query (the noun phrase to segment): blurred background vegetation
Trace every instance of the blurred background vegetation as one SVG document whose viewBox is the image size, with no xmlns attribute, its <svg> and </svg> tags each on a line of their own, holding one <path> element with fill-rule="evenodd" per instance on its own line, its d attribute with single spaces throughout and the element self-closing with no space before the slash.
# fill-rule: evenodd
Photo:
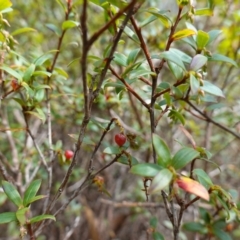
<svg viewBox="0 0 240 240">
<path fill-rule="evenodd" d="M 88 187 L 70 203 L 66 210 L 58 214 L 56 222 L 49 222 L 42 230 L 37 239 L 41 240 L 72 239 L 127 239 L 138 240 L 150 239 L 154 227 L 168 239 L 172 239 L 171 225 L 161 204 L 160 196 L 151 197 L 152 206 L 143 207 L 124 204 L 123 201 L 138 202 L 146 202 L 142 179 L 129 173 L 127 166 L 118 163 L 101 173 L 107 191 L 112 197 L 99 191 L 95 184 Z M 61 162 L 61 156 L 66 149 L 75 150 L 76 137 L 82 123 L 84 108 L 80 61 L 81 53 L 81 30 L 77 27 L 68 30 L 65 34 L 55 68 L 49 82 L 41 76 L 36 77 L 37 84 L 48 84 L 51 88 L 52 132 L 54 152 L 52 195 L 56 192 L 69 166 L 67 162 Z M 126 132 L 133 134 L 135 145 L 131 150 L 132 155 L 141 162 L 151 162 L 151 132 L 148 112 L 127 92 L 110 84 L 116 80 L 109 72 L 99 95 L 93 106 L 91 120 L 88 126 L 78 164 L 74 169 L 66 190 L 62 194 L 54 207 L 54 211 L 58 210 L 66 200 L 82 182 L 87 171 L 90 157 L 94 147 L 104 130 L 105 123 L 114 117 L 119 118 Z M 55 49 L 57 49 L 62 23 L 66 17 L 62 5 L 66 6 L 66 1 L 44 0 L 12 0 L 12 11 L 3 14 L 10 26 L 4 25 L 4 29 L 15 37 L 10 52 L 4 53 L 4 64 L 17 69 L 22 65 L 23 69 L 40 56 L 47 53 L 51 56 L 43 64 L 39 65 L 39 71 L 48 69 L 52 63 Z M 182 113 L 186 120 L 185 127 L 192 135 L 199 146 L 203 146 L 212 154 L 211 161 L 217 164 L 222 171 L 217 170 L 216 165 L 199 161 L 196 166 L 205 170 L 216 184 L 231 192 L 235 202 L 239 202 L 240 159 L 239 154 L 239 139 L 214 125 L 201 119 L 186 106 Z M 13 98 L 19 98 L 20 92 L 14 92 L 1 101 L 2 114 L 1 112 L 0 134 L 1 144 L 0 153 L 6 164 L 14 165 L 13 147 L 17 151 L 16 155 L 19 160 L 18 170 L 22 174 L 12 173 L 14 178 L 18 176 L 23 185 L 29 180 L 29 176 L 39 164 L 39 154 L 24 130 L 25 122 L 20 104 Z M 211 118 L 239 134 L 240 128 L 239 69 L 225 62 L 210 62 L 207 67 L 208 74 L 207 78 L 223 90 L 225 98 L 218 99 L 216 103 L 200 103 L 198 107 L 208 113 Z M 193 20 L 194 26 L 207 32 L 216 29 L 222 32 L 208 48 L 213 53 L 218 52 L 231 58 L 239 64 L 240 52 L 240 4 L 238 0 L 214 0 L 215 8 L 212 16 L 196 16 Z M 43 111 L 36 116 L 31 115 L 29 122 L 38 144 L 47 157 L 49 148 L 47 139 L 46 110 L 46 91 L 43 89 L 37 93 L 37 106 Z M 142 28 L 142 33 L 152 57 L 164 51 L 170 30 L 158 20 Z M 181 147 L 177 142 L 188 145 L 187 139 L 179 128 L 179 122 L 174 122 L 164 115 L 155 131 L 168 143 L 174 153 Z M 88 77 L 97 74 L 97 69 L 100 65 L 112 40 L 113 27 L 103 34 L 94 44 L 90 51 L 88 59 Z M 88 10 L 88 25 L 89 37 L 107 21 L 107 15 L 102 8 L 89 1 Z M 105 148 L 114 145 L 114 135 L 120 131 L 117 125 L 108 133 L 94 159 L 94 170 L 99 169 L 111 160 L 113 156 L 102 153 Z M 175 1 L 145 0 L 141 8 L 157 7 L 161 10 L 169 10 L 168 16 L 173 20 L 176 16 Z M 19 239 L 19 232 L 16 222 L 0 226 L 0 239 Z M 117 48 L 118 53 L 127 55 L 139 46 L 124 33 Z M 222 225 L 232 239 L 240 239 L 240 225 L 231 219 Z M 184 223 L 199 220 L 199 206 L 196 202 L 197 208 L 193 206 L 186 211 L 183 219 Z M 82 0 L 74 1 L 73 10 L 68 18 L 79 23 Z M 36 177 L 42 179 L 41 194 L 46 194 L 48 176 L 44 167 L 40 167 Z M 172 45 L 190 55 L 194 52 L 186 41 L 177 41 Z M 0 192 L 1 212 L 11 211 L 15 208 L 6 200 L 6 196 Z M 183 228 L 181 232 L 181 239 L 202 239 L 200 233 L 190 233 Z M 161 80 L 174 84 L 173 76 L 166 66 L 161 73 Z M 141 9 L 134 15 L 139 24 L 151 15 Z M 44 206 L 38 201 L 31 206 L 33 216 L 41 214 Z M 138 86 L 138 93 L 147 98 L 148 90 L 146 84 Z M 12 76 L 6 76 L 4 93 L 11 89 Z M 11 134 L 14 140 L 14 146 L 10 144 L 5 128 L 12 128 Z M 207 0 L 192 1 L 198 8 L 206 6 Z M 115 59 L 113 65 L 119 72 L 123 71 Z M 185 19 L 179 23 L 178 29 L 185 28 Z M 20 28 L 32 28 L 25 32 L 18 34 Z M 210 212 L 211 206 L 199 205 Z M 137 59 L 144 60 L 144 55 L 140 52 Z M 217 237 L 209 236 L 203 239 L 219 239 Z M 219 219 L 225 219 L 226 215 L 222 214 Z M 116 202 L 123 203 L 116 206 Z"/>
</svg>

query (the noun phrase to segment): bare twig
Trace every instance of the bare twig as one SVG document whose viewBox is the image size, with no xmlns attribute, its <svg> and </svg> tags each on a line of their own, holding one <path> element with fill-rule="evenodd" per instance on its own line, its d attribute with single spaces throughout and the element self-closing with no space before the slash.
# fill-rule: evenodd
<svg viewBox="0 0 240 240">
<path fill-rule="evenodd" d="M 116 118 L 112 118 L 108 125 L 104 131 L 99 141 L 98 140 L 98 144 L 95 147 L 93 152 L 92 153 L 89 164 L 89 171 L 91 174 L 92 170 L 93 159 L 95 155 L 101 144 L 103 139 L 110 129 L 110 128 L 114 121 L 116 121 Z"/>
<path fill-rule="evenodd" d="M 151 202 L 130 202 L 128 201 L 116 202 L 109 200 L 101 198 L 100 201 L 101 202 L 105 204 L 113 206 L 115 208 L 126 208 L 126 207 L 130 208 L 135 207 L 152 208 L 164 208 L 166 207 L 162 204 Z"/>
<path fill-rule="evenodd" d="M 200 110 L 187 99 L 185 99 L 183 100 L 189 104 L 187 105 L 189 105 L 202 116 L 207 120 L 205 121 L 207 121 L 217 126 L 221 129 L 233 135 L 234 136 L 238 139 L 240 139 L 240 135 L 230 129 L 219 123 L 215 121 L 211 118 L 205 113 Z"/>
</svg>

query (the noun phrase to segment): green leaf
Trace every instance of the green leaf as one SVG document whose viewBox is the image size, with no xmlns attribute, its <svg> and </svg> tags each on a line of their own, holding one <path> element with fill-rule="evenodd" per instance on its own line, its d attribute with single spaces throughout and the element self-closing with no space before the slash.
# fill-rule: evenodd
<svg viewBox="0 0 240 240">
<path fill-rule="evenodd" d="M 169 149 L 167 145 L 164 141 L 164 140 L 159 137 L 158 135 L 154 134 L 153 135 L 153 144 L 156 151 L 157 157 L 158 155 L 157 162 L 160 166 L 168 166 L 168 165 L 171 160 L 171 154 Z"/>
<path fill-rule="evenodd" d="M 38 179 L 30 183 L 30 184 L 26 190 L 26 191 L 23 198 L 23 204 L 24 206 L 28 206 L 30 202 L 30 201 L 37 193 L 41 185 L 41 181 L 42 180 Z"/>
<path fill-rule="evenodd" d="M 40 119 L 44 123 L 46 119 L 46 117 L 42 110 L 38 108 L 35 109 L 39 112 L 29 111 L 25 111 L 25 113 L 27 113 L 36 117 Z"/>
<path fill-rule="evenodd" d="M 159 19 L 155 16 L 153 15 L 147 18 L 142 22 L 139 24 L 139 27 L 142 28 L 146 26 L 157 19 Z"/>
<path fill-rule="evenodd" d="M 34 223 L 48 219 L 56 221 L 56 218 L 52 215 L 41 215 L 34 217 L 30 219 L 30 222 L 31 224 Z"/>
<path fill-rule="evenodd" d="M 194 30 L 190 29 L 182 29 L 184 30 L 180 30 L 177 32 L 172 36 L 172 40 L 174 41 L 184 38 L 194 35 L 196 35 L 196 32 Z"/>
<path fill-rule="evenodd" d="M 184 230 L 193 232 L 197 232 L 202 234 L 206 234 L 208 231 L 207 227 L 204 224 L 195 222 L 191 222 L 183 224 L 183 226 L 182 226 Z"/>
<path fill-rule="evenodd" d="M 207 45 L 208 45 L 216 39 L 222 32 L 222 30 L 212 30 L 208 32 L 209 37 L 210 37 Z"/>
<path fill-rule="evenodd" d="M 151 227 L 156 228 L 158 223 L 157 217 L 152 217 L 150 220 L 150 225 Z"/>
<path fill-rule="evenodd" d="M 139 48 L 132 50 L 129 54 L 127 58 L 127 60 L 126 64 L 129 65 L 135 62 L 138 55 L 141 49 Z"/>
<path fill-rule="evenodd" d="M 226 232 L 219 228 L 215 227 L 213 229 L 213 234 L 220 240 L 232 240 L 231 236 Z"/>
<path fill-rule="evenodd" d="M 203 50 L 203 47 L 204 49 L 206 45 L 207 45 L 210 38 L 209 34 L 201 30 L 199 30 L 196 38 L 196 42 L 198 50 Z"/>
<path fill-rule="evenodd" d="M 162 169 L 162 167 L 156 164 L 150 163 L 141 163 L 136 165 L 135 165 L 131 168 L 130 172 L 133 174 L 140 176 L 147 177 L 153 177 L 157 174 L 158 174 L 161 169 Z"/>
<path fill-rule="evenodd" d="M 184 126 L 185 124 L 185 119 L 182 114 L 178 111 L 174 109 L 171 109 L 168 115 L 174 122 L 180 121 Z"/>
<path fill-rule="evenodd" d="M 6 72 L 14 77 L 20 81 L 22 81 L 22 75 L 16 71 L 11 68 L 10 68 L 6 66 L 1 66 L 0 69 L 4 70 Z"/>
<path fill-rule="evenodd" d="M 0 224 L 8 223 L 13 221 L 17 221 L 16 214 L 15 212 L 7 212 L 3 213 L 0 213 Z"/>
<path fill-rule="evenodd" d="M 60 28 L 53 24 L 49 23 L 45 24 L 46 27 L 53 32 L 59 37 L 60 37 L 62 33 Z"/>
<path fill-rule="evenodd" d="M 12 2 L 9 0 L 0 0 L 0 11 L 2 11 L 12 6 Z"/>
<path fill-rule="evenodd" d="M 45 90 L 43 89 L 39 89 L 41 90 L 37 90 L 34 96 L 34 98 L 37 102 L 41 103 L 39 102 L 42 102 L 45 96 Z"/>
<path fill-rule="evenodd" d="M 140 42 L 137 36 L 130 28 L 126 26 L 124 29 L 124 32 L 134 41 L 139 44 L 140 44 Z"/>
<path fill-rule="evenodd" d="M 67 20 L 63 22 L 62 25 L 62 30 L 66 30 L 71 28 L 78 27 L 79 26 L 79 22 L 74 21 L 70 20 Z"/>
<path fill-rule="evenodd" d="M 111 146 L 106 148 L 105 148 L 103 152 L 103 153 L 110 154 L 119 154 L 121 151 L 119 147 L 115 146 Z"/>
<path fill-rule="evenodd" d="M 206 63 L 208 60 L 208 58 L 200 54 L 198 54 L 194 56 L 190 64 L 190 70 L 196 71 L 203 67 Z"/>
<path fill-rule="evenodd" d="M 181 67 L 183 70 L 187 70 L 186 69 L 181 59 L 178 55 L 171 51 L 166 51 L 161 53 L 160 52 L 160 57 L 166 60 L 166 61 L 170 61 Z"/>
<path fill-rule="evenodd" d="M 9 199 L 10 200 L 17 206 L 20 207 L 22 206 L 22 200 L 20 196 L 20 195 L 15 187 L 15 186 L 10 183 L 6 181 L 2 181 L 2 183 L 3 189 L 5 193 Z"/>
<path fill-rule="evenodd" d="M 127 65 L 127 57 L 124 55 L 120 53 L 116 53 L 115 52 L 113 61 L 120 65 L 121 66 L 122 66 L 126 67 Z"/>
<path fill-rule="evenodd" d="M 200 87 L 200 83 L 199 82 L 192 73 L 191 75 L 190 73 L 190 82 L 191 90 L 193 94 L 197 94 Z"/>
<path fill-rule="evenodd" d="M 59 75 L 61 75 L 64 79 L 68 79 L 69 78 L 68 73 L 61 68 L 54 68 L 54 74 L 55 72 Z"/>
<path fill-rule="evenodd" d="M 47 197 L 46 195 L 38 195 L 30 199 L 29 200 L 29 204 L 30 204 L 36 201 Z"/>
<path fill-rule="evenodd" d="M 12 36 L 15 36 L 23 33 L 30 32 L 36 32 L 36 29 L 28 27 L 26 27 L 18 29 L 11 33 Z"/>
<path fill-rule="evenodd" d="M 20 224 L 23 225 L 26 223 L 27 219 L 27 213 L 29 210 L 29 208 L 25 207 L 27 208 L 21 208 L 17 210 L 16 215 L 17 218 Z"/>
<path fill-rule="evenodd" d="M 52 73 L 45 71 L 37 71 L 33 72 L 32 76 L 43 76 L 46 77 L 44 76 L 51 77 Z"/>
<path fill-rule="evenodd" d="M 200 87 L 201 89 L 210 94 L 221 97 L 225 98 L 225 97 L 221 89 L 209 82 L 205 80 L 203 80 L 204 85 Z"/>
<path fill-rule="evenodd" d="M 124 0 L 108 0 L 107 2 L 119 8 L 122 8 L 126 7 L 128 3 Z"/>
<path fill-rule="evenodd" d="M 153 238 L 153 240 L 164 240 L 164 238 L 162 234 L 158 232 L 153 232 L 152 236 Z"/>
<path fill-rule="evenodd" d="M 199 157 L 199 152 L 195 150 L 192 148 L 185 147 L 185 148 L 180 149 L 174 156 L 172 160 L 172 165 L 176 170 L 180 169 L 184 167 L 193 160 L 198 157 Z"/>
<path fill-rule="evenodd" d="M 171 48 L 169 51 L 174 53 L 174 54 L 179 56 L 182 61 L 183 62 L 189 64 L 191 63 L 192 59 L 192 57 L 191 57 L 182 51 L 178 50 L 180 49 Z"/>
<path fill-rule="evenodd" d="M 123 155 L 119 158 L 118 158 L 117 162 L 118 162 L 125 165 L 129 165 L 129 160 L 131 164 L 131 166 L 135 165 L 139 163 L 137 159 L 132 156 L 130 156 L 130 159 L 124 155 Z"/>
<path fill-rule="evenodd" d="M 26 70 L 23 76 L 23 80 L 27 82 L 31 79 L 31 77 L 33 74 L 35 70 L 35 67 L 37 67 L 33 64 L 31 64 Z"/>
<path fill-rule="evenodd" d="M 163 13 L 166 13 L 166 11 L 158 11 L 158 9 L 154 8 L 149 8 L 147 12 L 150 13 L 159 19 L 167 29 L 168 28 L 171 26 L 171 20 Z"/>
<path fill-rule="evenodd" d="M 212 61 L 217 61 L 229 63 L 233 65 L 238 68 L 238 65 L 235 61 L 228 57 L 220 54 L 214 54 L 207 60 Z"/>
<path fill-rule="evenodd" d="M 197 174 L 198 181 L 207 189 L 209 189 L 213 184 L 210 178 L 207 174 L 203 169 L 194 169 L 193 172 L 196 176 Z"/>
<path fill-rule="evenodd" d="M 45 62 L 53 57 L 53 53 L 55 53 L 59 50 L 52 50 L 50 51 L 46 53 L 45 53 L 36 59 L 35 58 L 34 64 L 37 66 L 42 66 L 44 62 Z"/>
<path fill-rule="evenodd" d="M 183 69 L 181 68 L 176 64 L 172 62 L 168 61 L 168 65 L 171 71 L 177 80 L 181 80 L 183 77 L 184 76 Z"/>
<path fill-rule="evenodd" d="M 173 176 L 172 172 L 167 169 L 162 169 L 153 179 L 151 185 L 149 189 L 149 193 L 152 194 L 158 192 L 162 190 L 169 185 L 171 181 Z"/>
<path fill-rule="evenodd" d="M 142 76 L 151 75 L 155 76 L 156 74 L 157 73 L 144 69 L 136 69 L 134 70 L 133 70 L 130 72 L 129 79 L 134 79 Z"/>
</svg>

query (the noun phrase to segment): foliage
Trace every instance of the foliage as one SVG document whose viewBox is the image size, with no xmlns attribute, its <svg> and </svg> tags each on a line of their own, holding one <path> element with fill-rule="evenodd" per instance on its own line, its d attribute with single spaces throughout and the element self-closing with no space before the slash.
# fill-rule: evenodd
<svg viewBox="0 0 240 240">
<path fill-rule="evenodd" d="M 237 226 L 240 217 L 238 196 L 236 191 L 240 169 L 232 164 L 239 163 L 238 150 L 239 132 L 238 95 L 239 67 L 239 13 L 236 0 L 228 4 L 223 1 L 204 0 L 200 1 L 178 0 L 163 1 L 123 0 L 82 0 L 28 1 L 0 0 L 0 100 L 1 128 L 0 169 L 2 184 L 0 223 L 7 224 L 8 231 L 3 231 L 0 236 L 10 239 L 20 235 L 22 240 L 26 234 L 32 239 L 58 239 L 79 239 L 79 233 L 82 239 L 108 239 L 117 237 L 123 239 L 142 239 L 147 233 L 148 239 L 193 239 L 195 234 L 210 239 L 238 239 L 240 230 Z M 129 235 L 132 226 L 139 230 Z M 17 210 L 12 208 L 11 203 L 17 206 Z M 51 237 L 50 232 L 59 232 Z M 43 195 L 36 195 L 39 190 Z"/>
</svg>

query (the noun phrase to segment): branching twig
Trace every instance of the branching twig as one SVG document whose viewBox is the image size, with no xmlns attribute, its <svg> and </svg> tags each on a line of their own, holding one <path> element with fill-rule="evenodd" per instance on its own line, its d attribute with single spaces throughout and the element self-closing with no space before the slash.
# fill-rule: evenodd
<svg viewBox="0 0 240 240">
<path fill-rule="evenodd" d="M 110 129 L 110 128 L 114 121 L 116 121 L 116 118 L 112 118 L 108 125 L 104 131 L 99 141 L 98 140 L 98 144 L 95 147 L 93 152 L 92 153 L 89 164 L 89 171 L 91 174 L 92 170 L 93 159 L 95 155 L 101 144 L 103 139 Z"/>
<path fill-rule="evenodd" d="M 205 113 L 200 110 L 187 99 L 184 99 L 185 102 L 189 105 L 202 116 L 206 119 L 206 121 L 210 122 L 215 125 L 219 127 L 221 129 L 231 134 L 237 138 L 238 139 L 240 139 L 240 135 L 230 129 L 219 123 L 215 121 L 211 118 Z"/>
<path fill-rule="evenodd" d="M 149 105 L 142 99 L 138 93 L 134 91 L 132 87 L 121 77 L 118 74 L 110 65 L 109 68 L 113 75 L 119 79 L 125 86 L 129 92 L 137 98 L 142 104 L 144 106 L 148 109 L 149 109 Z"/>
</svg>

